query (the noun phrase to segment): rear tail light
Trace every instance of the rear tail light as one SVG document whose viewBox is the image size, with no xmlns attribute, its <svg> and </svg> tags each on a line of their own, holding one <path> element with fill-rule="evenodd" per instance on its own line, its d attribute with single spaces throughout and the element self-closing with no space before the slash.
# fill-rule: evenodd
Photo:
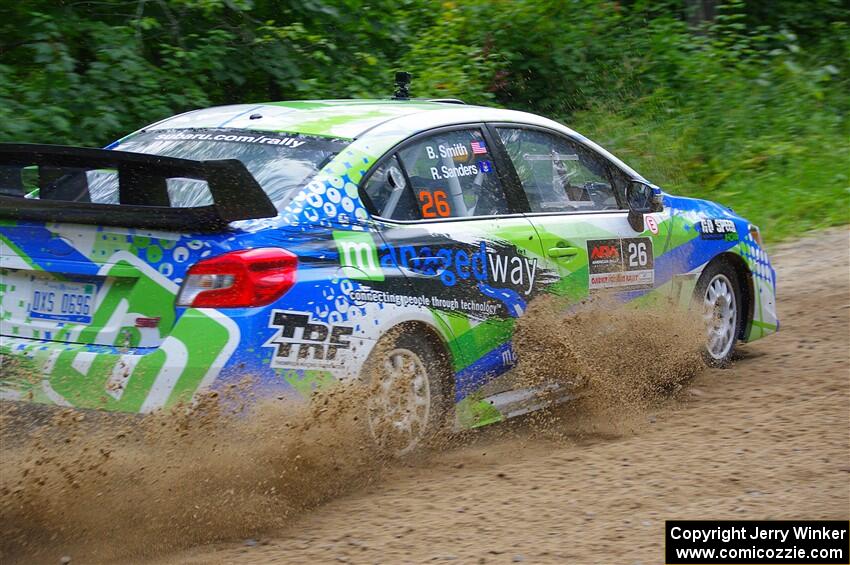
<svg viewBox="0 0 850 565">
<path fill-rule="evenodd" d="M 250 307 L 267 305 L 281 296 L 294 285 L 298 261 L 296 256 L 288 251 L 278 248 L 261 248 L 231 252 L 198 262 L 190 268 L 177 299 L 177 306 L 220 308 Z"/>
</svg>

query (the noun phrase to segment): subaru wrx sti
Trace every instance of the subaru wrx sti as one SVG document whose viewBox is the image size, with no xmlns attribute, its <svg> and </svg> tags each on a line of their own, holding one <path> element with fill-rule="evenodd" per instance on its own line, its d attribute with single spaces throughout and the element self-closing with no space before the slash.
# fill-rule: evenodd
<svg viewBox="0 0 850 565">
<path fill-rule="evenodd" d="M 716 366 L 728 364 L 738 344 L 776 331 L 775 279 L 757 227 L 720 204 L 667 194 L 591 140 L 552 120 L 522 112 L 426 100 L 350 100 L 246 104 L 193 111 L 150 125 L 102 149 L 20 144 L 0 144 L 0 350 L 5 368 L 0 375 L 2 399 L 106 410 L 144 413 L 176 405 L 250 375 L 263 394 L 308 397 L 314 388 L 361 376 L 369 362 L 384 367 L 383 398 L 370 406 L 392 425 L 402 452 L 450 417 L 466 428 L 488 424 L 540 407 L 539 394 L 498 381 L 517 361 L 511 342 L 515 323 L 535 297 L 551 293 L 575 301 L 599 293 L 612 293 L 627 301 L 653 294 L 670 305 L 700 304 L 706 314 L 705 357 Z"/>
</svg>

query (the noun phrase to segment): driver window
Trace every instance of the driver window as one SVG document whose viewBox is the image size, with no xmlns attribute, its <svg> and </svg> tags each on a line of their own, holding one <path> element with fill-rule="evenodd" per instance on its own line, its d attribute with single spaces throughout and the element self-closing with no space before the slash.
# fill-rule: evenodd
<svg viewBox="0 0 850 565">
<path fill-rule="evenodd" d="M 588 150 L 561 137 L 538 130 L 513 128 L 496 128 L 516 170 L 528 199 L 531 212 L 576 212 L 614 210 L 620 209 L 609 174 L 608 166 L 605 161 Z"/>
<path fill-rule="evenodd" d="M 399 152 L 399 157 L 408 175 L 415 201 L 419 208 L 422 220 L 455 217 L 489 216 L 508 213 L 509 209 L 503 187 L 497 175 L 492 155 L 479 129 L 470 129 L 442 132 L 425 138 L 412 144 Z"/>
</svg>

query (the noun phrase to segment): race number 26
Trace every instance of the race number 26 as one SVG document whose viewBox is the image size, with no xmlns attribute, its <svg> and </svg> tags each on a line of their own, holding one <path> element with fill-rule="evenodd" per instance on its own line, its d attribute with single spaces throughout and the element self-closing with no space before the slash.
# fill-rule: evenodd
<svg viewBox="0 0 850 565">
<path fill-rule="evenodd" d="M 627 246 L 628 267 L 643 267 L 647 266 L 648 262 L 647 245 L 645 241 L 628 241 Z"/>
<path fill-rule="evenodd" d="M 441 190 L 437 190 L 432 192 L 428 191 L 420 191 L 418 196 L 421 204 L 421 210 L 423 218 L 450 217 L 451 213 L 450 205 L 447 199 L 447 194 Z"/>
</svg>

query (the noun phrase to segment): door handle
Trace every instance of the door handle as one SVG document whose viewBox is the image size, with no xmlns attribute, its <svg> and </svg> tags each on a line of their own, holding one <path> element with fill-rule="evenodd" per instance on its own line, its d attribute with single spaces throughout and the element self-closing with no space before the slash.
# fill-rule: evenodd
<svg viewBox="0 0 850 565">
<path fill-rule="evenodd" d="M 564 258 L 573 257 L 577 255 L 579 250 L 574 247 L 554 247 L 549 249 L 548 250 L 548 256 L 555 258 Z"/>
</svg>

